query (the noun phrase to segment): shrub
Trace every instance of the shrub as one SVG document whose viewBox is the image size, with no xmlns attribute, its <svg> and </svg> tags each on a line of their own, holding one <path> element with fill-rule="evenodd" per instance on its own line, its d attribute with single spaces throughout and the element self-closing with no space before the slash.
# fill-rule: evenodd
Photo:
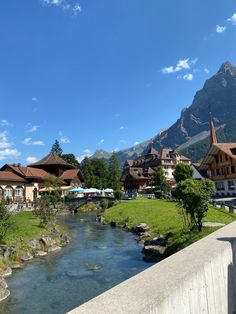
<svg viewBox="0 0 236 314">
<path fill-rule="evenodd" d="M 0 200 L 0 243 L 3 242 L 4 239 L 7 231 L 11 224 L 9 221 L 10 215 L 8 210 L 6 206 L 6 204 L 4 200 Z"/>
<path fill-rule="evenodd" d="M 123 192 L 121 190 L 117 190 L 114 192 L 114 196 L 116 200 L 121 200 L 123 196 Z"/>
<path fill-rule="evenodd" d="M 101 200 L 101 206 L 103 210 L 107 209 L 109 206 L 109 201 L 108 200 L 104 198 L 104 199 Z"/>
</svg>

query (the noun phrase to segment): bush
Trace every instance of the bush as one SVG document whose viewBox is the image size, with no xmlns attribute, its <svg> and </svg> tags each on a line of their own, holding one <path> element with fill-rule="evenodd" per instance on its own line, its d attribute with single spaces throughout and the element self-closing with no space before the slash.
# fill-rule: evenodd
<svg viewBox="0 0 236 314">
<path fill-rule="evenodd" d="M 6 204 L 4 200 L 0 200 L 0 243 L 2 243 L 4 239 L 8 228 L 10 227 L 11 223 L 9 221 L 10 215 L 6 206 Z"/>
<path fill-rule="evenodd" d="M 104 199 L 101 200 L 101 206 L 103 210 L 107 209 L 109 206 L 109 201 L 108 200 L 104 198 Z"/>
<path fill-rule="evenodd" d="M 117 190 L 114 192 L 114 196 L 116 200 L 121 200 L 123 196 L 123 192 L 121 190 Z"/>
<path fill-rule="evenodd" d="M 45 195 L 38 199 L 36 201 L 35 206 L 34 213 L 40 220 L 40 226 L 45 227 L 51 224 L 52 225 L 56 224 L 55 223 L 55 217 L 56 213 L 54 209 L 51 206 L 51 204 L 55 205 L 52 201 L 51 195 Z"/>
</svg>

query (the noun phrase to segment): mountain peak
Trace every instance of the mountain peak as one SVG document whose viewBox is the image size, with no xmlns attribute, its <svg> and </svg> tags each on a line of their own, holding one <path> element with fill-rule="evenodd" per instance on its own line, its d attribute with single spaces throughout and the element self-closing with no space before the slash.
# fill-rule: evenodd
<svg viewBox="0 0 236 314">
<path fill-rule="evenodd" d="M 229 61 L 226 61 L 226 62 L 222 64 L 218 72 L 219 73 L 223 73 L 227 74 L 227 73 L 232 75 L 236 75 L 236 67 L 232 65 Z"/>
</svg>

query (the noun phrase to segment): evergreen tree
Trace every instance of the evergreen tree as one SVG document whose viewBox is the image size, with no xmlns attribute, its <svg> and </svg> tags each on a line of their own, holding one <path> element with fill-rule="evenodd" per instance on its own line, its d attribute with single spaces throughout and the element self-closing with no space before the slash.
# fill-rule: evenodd
<svg viewBox="0 0 236 314">
<path fill-rule="evenodd" d="M 80 166 L 80 165 L 74 154 L 70 153 L 66 154 L 62 154 L 61 157 L 62 159 L 71 165 L 77 168 L 81 167 Z"/>
<path fill-rule="evenodd" d="M 121 173 L 119 165 L 116 154 L 114 153 L 113 153 L 109 161 L 109 185 L 113 190 L 117 191 L 121 189 Z"/>
<path fill-rule="evenodd" d="M 58 154 L 56 155 L 61 156 L 63 152 L 62 147 L 61 149 L 60 144 L 58 140 L 55 140 L 55 143 L 53 144 L 50 152 L 53 153 Z"/>
<path fill-rule="evenodd" d="M 84 177 L 84 181 L 85 187 L 89 188 L 92 187 L 95 182 L 95 178 L 94 177 L 92 161 L 87 157 L 85 157 L 81 164 L 81 169 Z"/>
</svg>

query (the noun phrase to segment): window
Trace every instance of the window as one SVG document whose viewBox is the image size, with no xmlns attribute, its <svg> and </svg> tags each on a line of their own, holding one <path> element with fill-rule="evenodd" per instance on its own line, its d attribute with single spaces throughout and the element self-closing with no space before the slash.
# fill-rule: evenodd
<svg viewBox="0 0 236 314">
<path fill-rule="evenodd" d="M 225 154 L 225 160 L 228 161 L 228 155 Z"/>
<path fill-rule="evenodd" d="M 231 173 L 235 173 L 235 166 L 231 166 Z"/>
<path fill-rule="evenodd" d="M 18 186 L 15 190 L 15 196 L 18 197 L 22 197 L 23 195 L 23 188 L 19 187 Z"/>
<path fill-rule="evenodd" d="M 9 187 L 6 187 L 4 190 L 4 196 L 7 198 L 8 197 L 12 198 L 13 194 L 13 189 Z"/>
<path fill-rule="evenodd" d="M 235 188 L 235 183 L 232 179 L 232 181 L 228 181 L 228 189 L 230 190 L 234 190 Z"/>
<path fill-rule="evenodd" d="M 216 189 L 219 191 L 220 190 L 224 190 L 224 182 L 215 182 Z"/>
</svg>

